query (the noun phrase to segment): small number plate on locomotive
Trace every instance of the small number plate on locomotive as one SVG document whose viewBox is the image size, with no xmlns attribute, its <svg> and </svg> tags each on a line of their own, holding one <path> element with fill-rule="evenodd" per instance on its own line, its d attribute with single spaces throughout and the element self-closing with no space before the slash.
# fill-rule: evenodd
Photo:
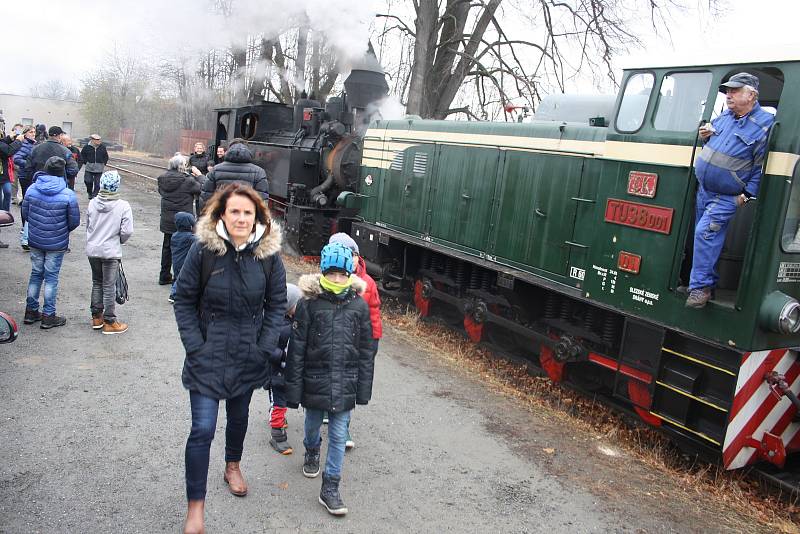
<svg viewBox="0 0 800 534">
<path fill-rule="evenodd" d="M 620 251 L 618 258 L 618 266 L 619 270 L 634 274 L 639 274 L 641 263 L 641 256 L 623 251 Z"/>
<path fill-rule="evenodd" d="M 780 262 L 777 280 L 778 283 L 795 282 L 800 281 L 800 263 L 794 262 Z"/>
<path fill-rule="evenodd" d="M 638 228 L 668 235 L 671 229 L 671 224 L 674 211 L 672 208 L 643 204 L 610 198 L 608 198 L 604 219 L 607 222 Z"/>
<path fill-rule="evenodd" d="M 641 197 L 654 198 L 656 193 L 658 179 L 658 175 L 654 173 L 649 173 L 637 171 L 631 171 L 629 174 L 629 178 L 627 192 L 632 195 Z"/>
<path fill-rule="evenodd" d="M 506 289 L 513 290 L 514 286 L 514 280 L 513 276 L 498 272 L 497 275 L 497 285 Z"/>
</svg>

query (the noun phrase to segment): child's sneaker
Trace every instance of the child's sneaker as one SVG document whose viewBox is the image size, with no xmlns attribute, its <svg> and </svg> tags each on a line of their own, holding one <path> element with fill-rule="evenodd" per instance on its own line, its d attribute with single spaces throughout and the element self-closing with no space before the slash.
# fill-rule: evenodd
<svg viewBox="0 0 800 534">
<path fill-rule="evenodd" d="M 278 452 L 283 455 L 291 455 L 293 451 L 292 447 L 288 444 L 288 440 L 286 432 L 284 428 L 271 428 L 271 434 L 270 445 Z"/>
<path fill-rule="evenodd" d="M 333 515 L 339 516 L 347 514 L 348 510 L 341 498 L 339 491 L 339 484 L 342 477 L 329 475 L 324 472 L 322 476 L 323 480 L 319 498 L 319 502 Z"/>
<path fill-rule="evenodd" d="M 352 438 L 348 429 L 347 431 L 345 443 L 345 449 L 348 450 L 354 448 L 354 441 Z"/>
<path fill-rule="evenodd" d="M 320 448 L 310 449 L 312 448 L 306 448 L 303 469 L 303 474 L 308 478 L 316 478 L 320 472 Z"/>
<path fill-rule="evenodd" d="M 322 423 L 325 424 L 329 424 L 329 418 L 328 413 L 326 410 L 324 413 L 323 411 L 323 416 Z"/>
</svg>

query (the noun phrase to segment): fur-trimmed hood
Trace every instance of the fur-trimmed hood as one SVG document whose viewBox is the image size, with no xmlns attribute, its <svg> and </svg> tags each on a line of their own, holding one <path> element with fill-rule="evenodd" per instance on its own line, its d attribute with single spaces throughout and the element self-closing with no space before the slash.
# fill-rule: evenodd
<svg viewBox="0 0 800 534">
<path fill-rule="evenodd" d="M 212 220 L 209 215 L 202 215 L 197 223 L 195 233 L 204 247 L 222 257 L 227 252 L 226 240 L 217 233 L 216 226 L 216 221 Z M 269 232 L 265 233 L 257 242 L 252 250 L 253 255 L 260 260 L 280 252 L 282 241 L 282 230 L 280 225 L 277 221 L 272 220 Z"/>
<path fill-rule="evenodd" d="M 315 274 L 308 274 L 301 276 L 297 284 L 301 291 L 304 299 L 317 299 L 323 290 L 319 282 L 321 276 L 320 272 Z M 360 278 L 354 274 L 350 276 L 352 281 L 351 287 L 355 290 L 358 295 L 362 295 L 368 285 Z"/>
</svg>

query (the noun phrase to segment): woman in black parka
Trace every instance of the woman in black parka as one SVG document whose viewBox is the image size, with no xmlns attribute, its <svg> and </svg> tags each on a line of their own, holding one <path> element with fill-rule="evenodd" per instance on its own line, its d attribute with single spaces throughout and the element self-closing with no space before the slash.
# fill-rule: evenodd
<svg viewBox="0 0 800 534">
<path fill-rule="evenodd" d="M 196 227 L 197 241 L 190 249 L 178 279 L 174 308 L 178 328 L 186 353 L 182 377 L 184 386 L 190 393 L 192 428 L 186 446 L 186 480 L 188 509 L 185 532 L 202 532 L 210 447 L 215 433 L 219 401 L 225 399 L 227 416 L 224 478 L 234 496 L 245 496 L 247 485 L 239 467 L 248 421 L 249 405 L 253 390 L 265 386 L 269 380 L 269 356 L 278 349 L 278 336 L 286 305 L 286 274 L 279 254 L 282 238 L 279 226 L 272 223 L 268 210 L 259 194 L 247 185 L 233 184 L 214 193 Z"/>
<path fill-rule="evenodd" d="M 194 213 L 194 198 L 200 194 L 201 187 L 198 181 L 185 171 L 188 159 L 178 153 L 169 160 L 167 172 L 157 178 L 158 190 L 161 198 L 160 230 L 164 235 L 162 246 L 161 266 L 159 277 L 159 285 L 171 284 L 173 280 L 171 272 L 172 265 L 171 246 L 171 235 L 176 232 L 175 215 L 180 212 Z"/>
</svg>

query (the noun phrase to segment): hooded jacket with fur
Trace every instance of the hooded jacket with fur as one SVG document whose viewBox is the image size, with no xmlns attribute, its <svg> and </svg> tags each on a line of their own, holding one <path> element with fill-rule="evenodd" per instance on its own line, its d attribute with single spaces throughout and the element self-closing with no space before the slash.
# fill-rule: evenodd
<svg viewBox="0 0 800 534">
<path fill-rule="evenodd" d="M 201 208 L 216 191 L 224 186 L 234 182 L 243 183 L 252 187 L 261 195 L 266 203 L 269 198 L 269 183 L 265 170 L 252 162 L 253 156 L 247 146 L 237 143 L 228 150 L 224 157 L 224 161 L 215 166 L 207 175 L 202 187 L 202 191 L 200 199 Z"/>
<path fill-rule="evenodd" d="M 296 407 L 301 403 L 307 408 L 326 410 L 335 413 L 351 410 L 357 404 L 366 405 L 371 398 L 374 364 L 372 345 L 372 330 L 368 305 L 359 295 L 366 289 L 366 283 L 354 276 L 351 288 L 339 295 L 323 290 L 319 283 L 320 274 L 302 276 L 298 283 L 304 297 L 297 304 L 285 372 L 287 406 Z"/>
<path fill-rule="evenodd" d="M 282 237 L 280 227 L 274 222 L 269 230 L 258 224 L 255 239 L 238 252 L 228 238 L 217 230 L 216 221 L 204 216 L 199 219 L 196 229 L 198 240 L 189 251 L 178 278 L 174 306 L 177 325 L 186 354 L 182 376 L 184 388 L 217 399 L 227 399 L 239 396 L 266 385 L 269 380 L 268 356 L 278 347 L 278 337 L 286 306 L 286 273 L 279 255 Z M 203 249 L 213 255 L 213 266 L 205 288 L 201 287 Z M 266 270 L 262 260 L 270 263 Z M 271 273 L 267 279 L 265 271 Z"/>
</svg>

